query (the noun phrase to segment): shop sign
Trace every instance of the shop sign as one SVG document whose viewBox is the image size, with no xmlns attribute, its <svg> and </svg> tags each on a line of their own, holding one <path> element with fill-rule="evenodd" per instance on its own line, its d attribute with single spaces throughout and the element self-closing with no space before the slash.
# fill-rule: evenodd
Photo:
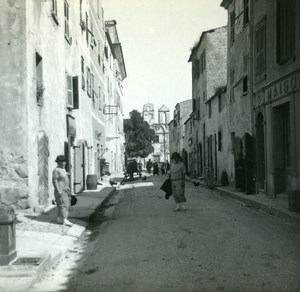
<svg viewBox="0 0 300 292">
<path fill-rule="evenodd" d="M 288 94 L 295 90 L 299 89 L 299 74 L 295 74 L 278 82 L 266 89 L 266 100 L 269 100 L 276 99 L 283 96 Z"/>
<path fill-rule="evenodd" d="M 102 132 L 100 132 L 97 130 L 95 130 L 95 139 L 99 141 L 100 141 L 102 136 Z"/>
<path fill-rule="evenodd" d="M 297 72 L 276 82 L 271 85 L 261 89 L 254 94 L 254 106 L 257 107 L 269 101 L 271 101 L 285 96 L 300 89 L 300 76 L 299 72 Z"/>
</svg>

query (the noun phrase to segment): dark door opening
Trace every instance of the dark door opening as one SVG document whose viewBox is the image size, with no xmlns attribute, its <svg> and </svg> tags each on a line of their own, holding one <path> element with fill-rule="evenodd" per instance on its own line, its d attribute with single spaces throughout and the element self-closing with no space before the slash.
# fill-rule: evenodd
<svg viewBox="0 0 300 292">
<path fill-rule="evenodd" d="M 265 154 L 264 127 L 264 118 L 262 113 L 261 112 L 257 114 L 256 125 L 256 162 L 257 182 L 257 189 L 264 190 L 265 188 Z"/>
<path fill-rule="evenodd" d="M 290 118 L 290 104 L 286 102 L 286 104 L 273 108 L 273 119 L 274 127 L 273 146 L 274 174 L 274 180 L 275 194 L 279 194 L 285 192 L 287 189 L 287 169 L 290 165 Z"/>
</svg>

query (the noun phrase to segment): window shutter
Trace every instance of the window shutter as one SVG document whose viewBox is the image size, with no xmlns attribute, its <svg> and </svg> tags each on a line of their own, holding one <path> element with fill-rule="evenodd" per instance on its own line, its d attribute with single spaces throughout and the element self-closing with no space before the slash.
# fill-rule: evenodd
<svg viewBox="0 0 300 292">
<path fill-rule="evenodd" d="M 73 85 L 73 108 L 75 109 L 79 109 L 79 87 L 78 76 L 74 76 L 76 77 L 73 77 L 72 81 Z"/>
<path fill-rule="evenodd" d="M 257 24 L 255 32 L 255 75 L 257 78 L 261 77 L 265 74 L 266 70 L 266 34 L 265 17 Z"/>
<path fill-rule="evenodd" d="M 292 58 L 294 54 L 295 44 L 295 0 L 278 0 L 277 3 L 277 60 L 279 64 L 281 64 L 287 61 Z"/>
<path fill-rule="evenodd" d="M 72 80 L 72 76 L 71 76 L 67 74 L 67 107 L 69 108 L 73 108 L 73 89 Z"/>
<path fill-rule="evenodd" d="M 87 66 L 87 71 L 86 69 L 87 75 L 87 81 L 86 79 L 87 87 L 87 93 L 89 97 L 91 95 L 90 88 L 90 77 L 91 73 L 90 75 L 90 70 Z"/>
</svg>

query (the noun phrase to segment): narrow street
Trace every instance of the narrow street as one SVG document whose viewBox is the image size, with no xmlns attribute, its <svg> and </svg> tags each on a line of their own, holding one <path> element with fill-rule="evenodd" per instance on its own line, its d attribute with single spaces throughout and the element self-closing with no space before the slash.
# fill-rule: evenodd
<svg viewBox="0 0 300 292">
<path fill-rule="evenodd" d="M 31 291 L 175 291 L 300 291 L 300 228 L 294 225 L 244 207 L 238 202 L 221 197 L 214 191 L 195 186 L 191 183 L 186 183 L 187 211 L 173 212 L 174 205 L 173 198 L 165 200 L 163 192 L 159 188 L 167 176 L 149 177 L 145 183 L 139 180 L 121 186 L 117 196 L 106 211 L 102 222 L 93 224 L 83 237 L 46 279 L 35 286 Z"/>
</svg>

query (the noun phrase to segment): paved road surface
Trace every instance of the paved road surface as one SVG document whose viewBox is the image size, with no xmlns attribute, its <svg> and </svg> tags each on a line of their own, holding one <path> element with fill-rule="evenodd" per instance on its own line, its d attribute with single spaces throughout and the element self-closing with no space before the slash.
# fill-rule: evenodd
<svg viewBox="0 0 300 292">
<path fill-rule="evenodd" d="M 119 192 L 120 199 L 115 207 L 107 209 L 106 221 L 94 227 L 73 249 L 47 279 L 35 287 L 34 291 L 141 291 L 248 291 L 300 291 L 300 227 L 294 225 L 244 207 L 238 202 L 221 197 L 213 191 L 187 183 L 187 211 L 173 212 L 174 204 L 173 199 L 165 200 L 159 188 L 166 176 L 151 177 L 148 181 L 123 185 Z"/>
</svg>

